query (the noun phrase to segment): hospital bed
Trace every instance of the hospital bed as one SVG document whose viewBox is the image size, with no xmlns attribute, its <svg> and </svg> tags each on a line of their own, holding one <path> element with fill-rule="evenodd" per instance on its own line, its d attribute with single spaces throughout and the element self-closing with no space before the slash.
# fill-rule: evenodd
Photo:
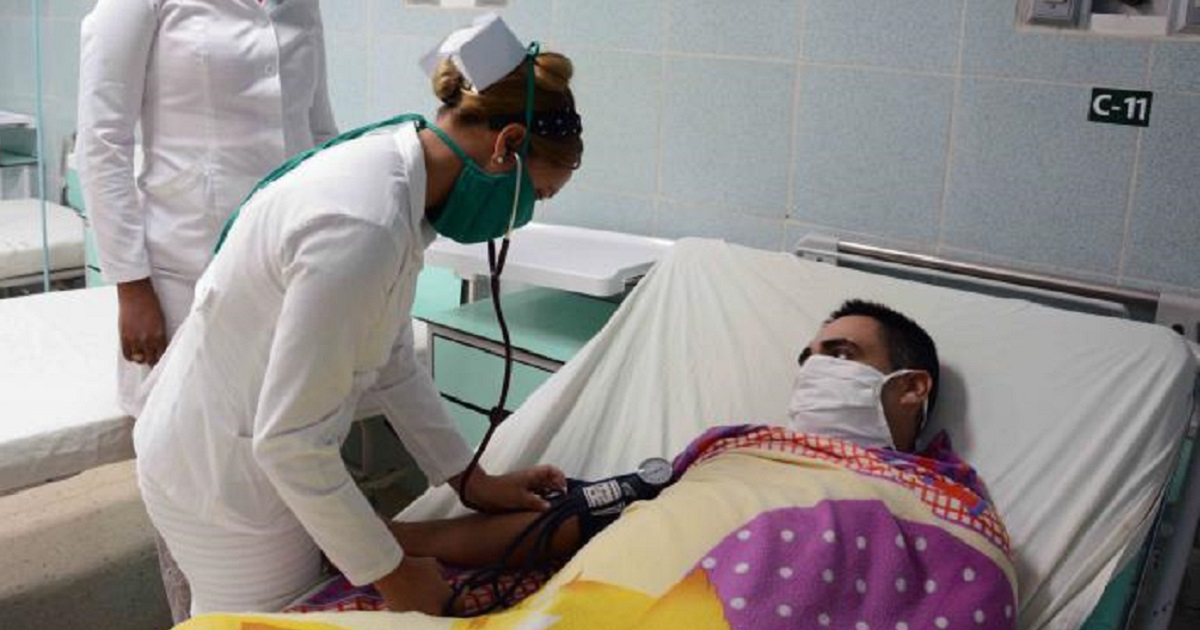
<svg viewBox="0 0 1200 630">
<path fill-rule="evenodd" d="M 93 289 L 52 292 L 0 300 L 0 348 L 4 348 L 0 369 L 0 400 L 5 408 L 0 426 L 0 494 L 78 473 L 90 468 L 132 457 L 132 420 L 119 409 L 116 390 L 117 348 L 116 295 L 113 286 Z"/>
<path fill-rule="evenodd" d="M 709 425 L 751 422 L 783 423 L 798 351 L 832 310 L 846 298 L 862 297 L 887 303 L 922 323 L 938 342 L 943 364 L 942 395 L 927 435 L 946 429 L 958 450 L 984 477 L 1012 535 L 1020 592 L 1021 628 L 1166 628 L 1197 519 L 1197 468 L 1186 439 L 1196 411 L 1197 348 L 1170 327 L 1127 320 L 1118 315 L 1157 313 L 1193 336 L 1198 315 L 1187 304 L 1133 291 L 1084 286 L 1042 277 L 1001 274 L 964 281 L 953 265 L 922 271 L 934 259 L 917 257 L 899 263 L 848 254 L 837 247 L 800 252 L 813 259 L 749 249 L 714 241 L 684 240 L 642 282 L 603 330 L 526 402 L 498 432 L 483 462 L 491 471 L 546 462 L 559 464 L 568 475 L 595 479 L 633 469 L 644 457 L 673 455 Z M 441 518 L 463 512 L 448 488 L 432 489 L 397 517 L 403 519 Z M 841 264 L 872 267 L 872 272 L 843 268 Z"/>
<path fill-rule="evenodd" d="M 41 201 L 37 199 L 17 199 L 13 200 L 0 200 L 0 296 L 13 288 L 42 284 L 44 261 L 49 260 L 50 277 L 51 281 L 71 281 L 81 279 L 84 273 L 84 222 L 80 215 L 70 208 L 51 202 L 45 202 L 48 259 L 43 252 Z"/>
<path fill-rule="evenodd" d="M 55 288 L 71 288 L 83 285 L 87 244 L 87 226 L 77 172 L 74 167 L 72 150 L 74 140 L 73 135 L 64 141 L 59 168 L 64 183 L 55 201 L 45 200 L 45 239 L 43 239 L 42 201 L 38 198 L 0 200 L 0 297 L 25 294 L 35 287 L 40 291 L 45 279 L 43 268 L 49 263 L 48 275 Z"/>
</svg>

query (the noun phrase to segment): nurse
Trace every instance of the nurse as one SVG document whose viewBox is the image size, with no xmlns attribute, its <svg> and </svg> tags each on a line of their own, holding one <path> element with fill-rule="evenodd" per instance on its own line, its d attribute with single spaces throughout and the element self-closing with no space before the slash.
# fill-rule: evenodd
<svg viewBox="0 0 1200 630">
<path fill-rule="evenodd" d="M 77 148 L 77 165 L 105 279 L 117 284 L 122 362 L 119 371 L 120 402 L 127 413 L 138 417 L 144 396 L 139 390 L 143 379 L 157 361 L 191 305 L 194 284 L 208 262 L 222 223 L 260 179 L 289 157 L 337 135 L 326 88 L 324 43 L 317 0 L 216 0 L 208 3 L 177 0 L 100 0 L 82 23 Z M 135 129 L 139 126 L 144 161 L 139 173 L 134 168 Z"/>
<path fill-rule="evenodd" d="M 198 282 L 193 307 L 158 368 L 155 383 L 134 433 L 140 487 L 149 513 L 193 587 L 193 612 L 279 610 L 321 579 L 321 552 L 355 584 L 374 583 L 392 609 L 439 612 L 449 592 L 432 560 L 407 556 L 350 478 L 339 452 L 361 398 L 373 398 L 433 485 L 448 481 L 479 510 L 546 509 L 542 493 L 565 486 L 561 472 L 549 465 L 498 476 L 478 468 L 462 479 L 472 454 L 441 403 L 428 371 L 414 359 L 410 311 L 424 250 L 439 233 L 466 243 L 499 237 L 529 221 L 535 200 L 552 197 L 571 177 L 582 156 L 581 124 L 569 85 L 573 66 L 562 54 L 527 52 L 495 17 L 487 31 L 512 39 L 508 57 L 491 50 L 487 64 L 502 63 L 503 74 L 492 79 L 459 56 L 436 63 L 432 86 L 442 105 L 435 124 L 416 116 L 395 118 L 372 133 L 355 133 L 268 178 L 241 209 L 218 254 Z"/>
<path fill-rule="evenodd" d="M 77 149 L 77 166 L 104 276 L 117 285 L 120 347 L 118 378 L 119 401 L 126 412 L 137 418 L 143 402 L 142 382 L 178 329 L 191 304 L 194 284 L 211 257 L 213 244 L 224 220 L 259 180 L 289 156 L 327 140 L 337 133 L 327 94 L 322 27 L 317 0 L 215 0 L 207 3 L 176 0 L 100 0 L 82 23 Z M 175 621 L 184 619 L 189 606 L 187 584 L 160 543 L 163 579 Z M 135 131 L 139 126 L 144 165 L 135 174 Z"/>
</svg>

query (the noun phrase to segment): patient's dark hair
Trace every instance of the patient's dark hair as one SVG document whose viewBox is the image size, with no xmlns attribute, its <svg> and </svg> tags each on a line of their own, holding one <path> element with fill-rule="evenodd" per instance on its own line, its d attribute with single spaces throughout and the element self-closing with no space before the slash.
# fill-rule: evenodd
<svg viewBox="0 0 1200 630">
<path fill-rule="evenodd" d="M 875 320 L 881 325 L 893 370 L 908 369 L 924 370 L 930 374 L 932 382 L 928 398 L 928 414 L 932 415 L 937 398 L 940 372 L 936 345 L 928 333 L 910 318 L 884 305 L 859 299 L 851 299 L 844 303 L 830 315 L 830 321 L 849 316 L 864 316 Z"/>
</svg>

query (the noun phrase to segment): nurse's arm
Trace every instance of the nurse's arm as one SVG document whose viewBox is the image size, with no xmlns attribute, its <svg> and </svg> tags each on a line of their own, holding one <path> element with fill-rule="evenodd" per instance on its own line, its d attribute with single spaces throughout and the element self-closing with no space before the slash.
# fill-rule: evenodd
<svg viewBox="0 0 1200 630">
<path fill-rule="evenodd" d="M 461 478 L 473 455 L 454 421 L 447 413 L 428 369 L 415 358 L 411 321 L 407 321 L 393 346 L 389 362 L 381 371 L 375 384 L 368 393 L 385 413 L 389 422 L 432 486 L 449 481 L 457 493 Z M 548 491 L 565 489 L 565 476 L 553 466 L 539 466 L 503 475 L 490 475 L 480 466 L 475 469 L 467 486 L 469 505 L 485 512 L 502 512 L 516 510 L 541 510 L 548 507 L 542 496 Z"/>
<path fill-rule="evenodd" d="M 384 412 L 390 424 L 431 485 L 438 485 L 464 470 L 471 458 L 472 453 L 453 420 L 446 411 L 428 369 L 415 358 L 411 320 L 407 320 L 393 345 L 388 363 L 380 371 L 376 382 L 368 393 Z"/>
<path fill-rule="evenodd" d="M 136 126 L 140 117 L 150 53 L 157 29 L 157 16 L 149 0 L 108 0 L 97 4 L 81 24 L 80 67 L 76 159 L 85 203 L 96 236 L 101 267 L 108 281 L 122 283 L 147 278 L 151 273 L 145 242 L 145 222 L 135 187 L 133 164 Z"/>
<path fill-rule="evenodd" d="M 418 570 L 401 570 L 404 552 L 351 479 L 340 456 L 340 442 L 354 412 L 348 400 L 359 358 L 369 342 L 371 328 L 381 320 L 389 292 L 395 288 L 403 245 L 390 229 L 347 216 L 324 214 L 287 236 L 279 254 L 285 294 L 274 335 L 254 423 L 253 456 L 284 502 L 327 556 L 355 586 L 387 580 L 386 586 L 422 575 Z M 412 605 L 398 600 L 395 605 Z"/>
<path fill-rule="evenodd" d="M 319 145 L 338 135 L 337 127 L 328 91 L 327 67 L 328 67 L 323 27 L 319 22 L 316 26 L 317 50 L 317 85 L 313 103 L 309 113 L 310 128 L 315 144 Z"/>
</svg>

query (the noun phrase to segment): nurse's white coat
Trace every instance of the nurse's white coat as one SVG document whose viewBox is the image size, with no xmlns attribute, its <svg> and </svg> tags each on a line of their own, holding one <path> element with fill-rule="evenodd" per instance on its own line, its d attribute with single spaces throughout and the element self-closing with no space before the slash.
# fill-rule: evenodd
<svg viewBox="0 0 1200 630">
<path fill-rule="evenodd" d="M 257 534 L 269 545 L 272 531 L 288 531 L 299 521 L 331 560 L 356 584 L 372 582 L 398 566 L 402 551 L 353 482 L 340 457 L 340 444 L 348 431 L 361 394 L 373 396 L 433 485 L 465 469 L 471 453 L 440 401 L 429 374 L 413 357 L 410 310 L 425 247 L 436 237 L 424 215 L 426 177 L 422 148 L 412 123 L 325 150 L 258 193 L 242 211 L 223 248 L 198 282 L 193 307 L 155 375 L 156 382 L 134 432 L 140 478 L 165 492 L 176 505 L 193 506 L 195 519 L 223 531 Z M 163 533 L 169 544 L 173 535 L 167 523 Z"/>
</svg>

